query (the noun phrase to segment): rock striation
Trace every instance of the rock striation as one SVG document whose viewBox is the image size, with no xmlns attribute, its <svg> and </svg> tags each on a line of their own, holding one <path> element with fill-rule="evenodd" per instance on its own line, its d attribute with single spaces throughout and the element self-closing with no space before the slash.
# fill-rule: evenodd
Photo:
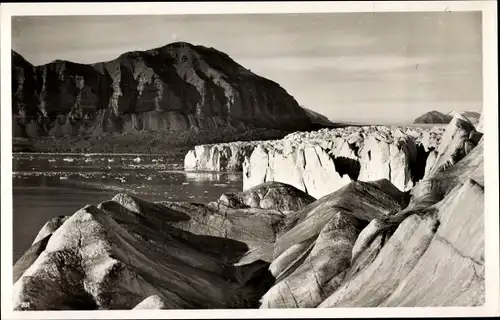
<svg viewBox="0 0 500 320">
<path fill-rule="evenodd" d="M 37 138 L 42 136 L 91 135 L 100 136 L 106 133 L 122 133 L 146 131 L 172 132 L 231 127 L 242 129 L 249 127 L 294 130 L 310 129 L 315 120 L 278 84 L 255 74 L 234 61 L 226 54 L 215 49 L 182 42 L 176 42 L 162 47 L 144 51 L 128 52 L 111 61 L 88 64 L 82 64 L 59 60 L 40 66 L 33 66 L 16 52 L 12 51 L 12 85 L 14 136 Z"/>
</svg>

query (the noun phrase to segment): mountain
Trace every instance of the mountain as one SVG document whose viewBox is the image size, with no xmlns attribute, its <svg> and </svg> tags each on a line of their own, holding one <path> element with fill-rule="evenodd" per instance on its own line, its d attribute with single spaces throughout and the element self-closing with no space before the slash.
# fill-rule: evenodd
<svg viewBox="0 0 500 320">
<path fill-rule="evenodd" d="M 101 136 L 106 133 L 199 131 L 205 129 L 233 128 L 237 129 L 262 128 L 291 131 L 311 129 L 312 123 L 309 112 L 300 107 L 295 99 L 276 83 L 253 73 L 233 60 L 226 54 L 215 49 L 182 42 L 176 42 L 152 50 L 128 52 L 111 61 L 89 64 L 82 64 L 59 60 L 40 66 L 34 66 L 16 52 L 12 51 L 13 137 L 76 136 Z"/>
<path fill-rule="evenodd" d="M 468 111 L 452 111 L 446 114 L 439 112 L 434 110 L 426 113 L 415 119 L 413 123 L 416 124 L 448 124 L 453 118 L 455 114 L 460 114 L 468 118 L 471 122 L 476 123 L 479 121 L 480 113 L 476 112 Z"/>
</svg>

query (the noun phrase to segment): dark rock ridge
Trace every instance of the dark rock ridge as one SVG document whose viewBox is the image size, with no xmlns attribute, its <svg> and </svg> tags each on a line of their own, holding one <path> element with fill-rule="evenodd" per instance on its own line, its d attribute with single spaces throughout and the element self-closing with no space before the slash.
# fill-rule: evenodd
<svg viewBox="0 0 500 320">
<path fill-rule="evenodd" d="M 310 129 L 313 124 L 309 115 L 287 92 L 276 83 L 257 75 L 235 62 L 226 54 L 215 49 L 182 42 L 177 42 L 156 49 L 126 53 L 111 61 L 92 64 L 82 64 L 59 60 L 40 66 L 34 66 L 12 50 L 12 97 L 13 131 L 14 137 L 29 137 L 77 135 L 100 135 L 104 133 L 152 131 L 164 132 L 229 127 L 238 128 L 254 127 L 287 130 L 299 130 Z"/>
</svg>

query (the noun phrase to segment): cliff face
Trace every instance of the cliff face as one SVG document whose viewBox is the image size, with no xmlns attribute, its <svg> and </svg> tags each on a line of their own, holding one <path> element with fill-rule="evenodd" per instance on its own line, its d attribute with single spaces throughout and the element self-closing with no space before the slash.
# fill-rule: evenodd
<svg viewBox="0 0 500 320">
<path fill-rule="evenodd" d="M 146 51 L 126 53 L 114 60 L 90 65 L 79 64 L 66 61 L 57 61 L 44 65 L 34 67 L 17 53 L 12 52 L 12 68 L 14 135 L 32 137 L 94 134 L 99 135 L 106 132 L 131 132 L 144 130 L 165 131 L 193 130 L 232 126 L 236 128 L 255 127 L 289 130 L 309 129 L 312 123 L 306 111 L 278 84 L 254 74 L 234 61 L 227 55 L 215 49 L 183 43 L 173 43 L 163 47 Z"/>
</svg>

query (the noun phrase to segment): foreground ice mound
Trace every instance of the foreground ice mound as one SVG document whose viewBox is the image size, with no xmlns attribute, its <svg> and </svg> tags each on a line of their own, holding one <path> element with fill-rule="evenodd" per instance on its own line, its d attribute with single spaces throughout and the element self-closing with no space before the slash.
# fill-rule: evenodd
<svg viewBox="0 0 500 320">
<path fill-rule="evenodd" d="M 226 193 L 221 196 L 219 201 L 230 207 L 243 208 L 247 207 L 267 209 L 273 209 L 286 212 L 299 210 L 316 200 L 312 197 L 304 192 L 290 185 L 278 182 L 270 181 L 272 182 L 267 182 L 239 193 Z"/>
</svg>

